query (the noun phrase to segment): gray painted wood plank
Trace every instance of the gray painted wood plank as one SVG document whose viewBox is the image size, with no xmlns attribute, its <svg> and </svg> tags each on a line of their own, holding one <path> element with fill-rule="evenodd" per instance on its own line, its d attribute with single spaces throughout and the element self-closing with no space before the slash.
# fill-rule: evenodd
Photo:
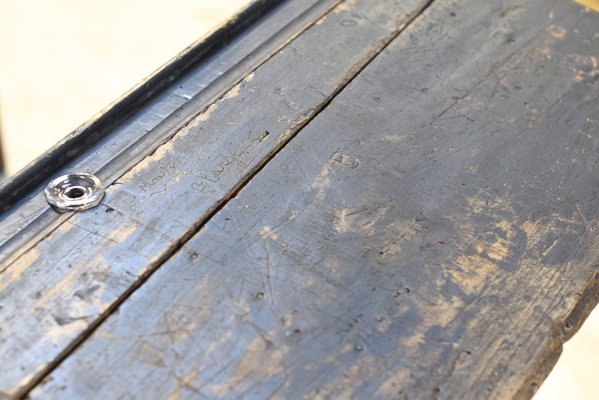
<svg viewBox="0 0 599 400">
<path fill-rule="evenodd" d="M 138 290 L 88 340 L 32 393 L 32 398 L 336 398 L 529 398 L 557 359 L 563 341 L 571 336 L 597 301 L 598 212 L 599 88 L 597 25 L 599 16 L 567 1 L 508 0 L 485 4 L 472 0 L 436 2 L 338 96 L 179 252 Z"/>
<path fill-rule="evenodd" d="M 421 0 L 407 1 L 361 1 L 341 4 L 275 55 L 177 133 L 175 137 L 109 187 L 101 207 L 74 215 L 42 241 L 6 268 L 0 276 L 0 297 L 3 307 L 0 311 L 0 352 L 6 360 L 0 368 L 0 391 L 9 396 L 20 396 L 65 356 L 123 299 L 192 235 L 220 204 L 228 199 L 243 180 L 249 177 L 326 105 L 428 2 Z"/>
</svg>

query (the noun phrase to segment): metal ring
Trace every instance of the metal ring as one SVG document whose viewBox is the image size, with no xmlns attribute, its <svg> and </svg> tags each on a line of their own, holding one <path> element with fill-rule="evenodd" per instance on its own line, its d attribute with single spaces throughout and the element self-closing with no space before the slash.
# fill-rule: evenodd
<svg viewBox="0 0 599 400">
<path fill-rule="evenodd" d="M 47 202 L 60 212 L 75 211 L 80 211 L 95 207 L 99 204 L 104 196 L 105 191 L 99 178 L 89 173 L 73 173 L 56 178 L 49 183 L 44 192 Z"/>
</svg>

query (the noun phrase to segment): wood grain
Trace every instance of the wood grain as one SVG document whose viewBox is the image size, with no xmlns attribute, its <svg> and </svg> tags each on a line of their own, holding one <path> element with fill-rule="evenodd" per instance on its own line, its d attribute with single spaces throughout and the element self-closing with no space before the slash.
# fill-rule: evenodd
<svg viewBox="0 0 599 400">
<path fill-rule="evenodd" d="M 204 221 L 306 124 L 331 101 L 364 66 L 412 20 L 428 2 L 423 0 L 374 2 L 370 1 L 342 3 L 251 74 L 177 133 L 175 137 L 109 187 L 103 205 L 91 211 L 74 215 L 7 267 L 0 277 L 0 297 L 3 307 L 0 311 L 0 352 L 6 360 L 0 368 L 0 391 L 7 396 L 17 397 L 23 394 L 65 357 L 123 300 L 197 231 Z"/>
<path fill-rule="evenodd" d="M 235 85 L 326 12 L 340 0 L 298 0 L 275 7 L 244 30 L 242 35 L 218 39 L 211 36 L 189 48 L 160 70 L 170 86 L 142 107 L 135 109 L 128 93 L 112 108 L 125 108 L 130 115 L 107 132 L 97 132 L 97 119 L 108 119 L 101 113 L 76 131 L 69 139 L 77 138 L 80 143 L 76 149 L 67 149 L 72 145 L 62 141 L 48 152 L 73 159 L 61 168 L 52 163 L 54 170 L 44 172 L 53 178 L 75 171 L 92 172 L 101 178 L 105 185 L 110 185 L 132 167 L 173 137 L 176 132 Z M 34 194 L 0 214 L 0 271 L 54 230 L 67 219 L 70 215 L 57 215 L 48 205 L 42 192 L 47 182 L 42 182 Z M 0 198 L 7 204 L 13 202 L 5 198 L 2 191 L 17 195 L 10 187 L 14 182 L 0 190 Z M 147 92 L 157 92 L 156 87 L 165 83 L 144 83 Z M 273 7 L 273 0 L 257 2 L 251 7 Z M 221 47 L 226 40 L 226 46 L 216 51 L 207 51 L 216 40 Z M 85 139 L 86 135 L 101 135 L 102 139 Z M 197 64 L 192 68 L 190 58 L 195 59 Z M 89 144 L 95 140 L 100 140 L 95 146 Z M 111 123 L 116 123 L 116 118 L 110 117 Z M 205 56 L 198 61 L 198 53 Z M 165 69 L 171 70 L 170 74 L 163 73 Z M 28 175 L 32 171 L 25 171 L 24 176 Z M 252 20 L 247 18 L 246 25 Z"/>
<path fill-rule="evenodd" d="M 508 0 L 483 5 L 474 0 L 457 0 L 434 3 L 338 96 L 184 247 L 137 291 L 32 394 L 32 398 L 145 398 L 150 394 L 159 398 L 530 398 L 559 355 L 562 343 L 574 333 L 598 299 L 598 210 L 599 97 L 596 28 L 599 16 L 569 2 Z"/>
</svg>

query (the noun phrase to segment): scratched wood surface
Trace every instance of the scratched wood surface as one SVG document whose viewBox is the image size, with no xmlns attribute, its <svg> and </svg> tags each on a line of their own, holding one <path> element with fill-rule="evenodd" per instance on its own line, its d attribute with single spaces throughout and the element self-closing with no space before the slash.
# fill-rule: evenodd
<svg viewBox="0 0 599 400">
<path fill-rule="evenodd" d="M 599 81 L 599 14 L 568 1 L 506 0 L 485 4 L 472 0 L 435 1 L 396 38 L 235 195 L 231 198 L 90 336 L 31 392 L 31 398 L 460 398 L 529 398 L 554 364 L 564 343 L 577 329 L 598 299 L 598 219 Z M 112 191 L 106 204 L 118 211 L 106 214 L 104 208 L 80 215 L 76 227 L 105 215 L 121 215 L 119 208 L 138 209 L 137 222 L 161 237 L 175 233 L 171 212 L 181 224 L 196 215 L 188 204 L 197 175 L 189 181 L 182 169 L 203 145 L 184 141 L 187 147 L 168 146 Z M 330 15 L 317 27 L 361 25 L 356 9 L 371 9 L 373 1 L 345 3 L 349 16 Z M 258 70 L 241 88 L 231 103 L 253 103 L 249 85 L 265 78 Z M 211 126 L 212 114 L 185 138 Z M 151 197 L 166 195 L 170 203 L 152 202 Z M 254 103 L 251 115 L 259 115 L 264 108 Z M 159 204 L 171 204 L 166 212 L 155 211 Z M 281 112 L 274 103 L 267 103 L 275 115 Z M 285 100 L 291 94 L 273 87 Z M 244 126 L 230 113 L 233 126 Z M 222 176 L 216 168 L 205 176 Z M 102 291 L 112 290 L 110 284 L 101 283 Z M 241 150 L 245 136 L 236 137 Z"/>
<path fill-rule="evenodd" d="M 0 390 L 6 397 L 18 397 L 24 394 L 59 363 L 154 270 L 183 245 L 215 210 L 232 196 L 236 190 L 292 138 L 343 89 L 356 74 L 420 12 L 427 2 L 423 0 L 397 1 L 368 1 L 341 3 L 322 18 L 312 21 L 313 25 L 184 127 L 172 139 L 110 186 L 102 205 L 91 211 L 64 217 L 62 223 L 37 244 L 9 263 L 3 264 L 0 279 L 0 325 L 0 353 L 3 357 L 0 373 Z"/>
<path fill-rule="evenodd" d="M 95 146 L 89 145 L 90 139 L 80 139 L 76 149 L 62 149 L 69 140 L 64 140 L 47 153 L 58 153 L 63 158 L 72 158 L 64 167 L 46 172 L 48 179 L 74 171 L 85 171 L 95 173 L 107 185 L 111 184 L 138 162 L 168 140 L 183 126 L 254 69 L 278 51 L 282 47 L 340 0 L 301 0 L 286 2 L 277 7 L 272 6 L 282 1 L 270 0 L 258 0 L 249 9 L 262 5 L 272 9 L 256 23 L 245 29 L 242 35 L 235 36 L 231 33 L 196 44 L 177 57 L 173 63 L 177 64 L 183 61 L 186 67 L 168 65 L 159 71 L 164 76 L 164 69 L 170 69 L 169 88 L 137 110 L 132 105 L 133 101 L 127 95 L 112 108 L 125 108 L 131 115 L 119 123 L 112 131 L 104 132 L 96 126 L 99 120 L 106 120 L 106 112 L 82 126 L 71 136 L 95 136 L 99 143 Z M 63 222 L 67 215 L 58 215 L 48 208 L 42 190 L 47 182 L 43 182 L 27 201 L 20 201 L 7 212 L 0 213 L 0 265 L 9 264 Z M 32 173 L 26 169 L 20 177 L 12 177 L 13 182 L 0 184 L 0 210 L 12 203 L 3 193 L 14 193 L 13 186 Z M 192 53 L 208 54 L 194 68 L 189 67 Z M 152 85 L 147 81 L 143 84 L 153 90 L 146 90 L 142 97 L 146 97 L 164 82 Z M 227 45 L 218 51 L 209 51 L 215 41 Z M 238 17 L 249 22 L 250 18 L 245 13 Z M 184 70 L 178 76 L 173 70 Z M 45 154 L 43 159 L 51 159 L 50 154 Z"/>
</svg>

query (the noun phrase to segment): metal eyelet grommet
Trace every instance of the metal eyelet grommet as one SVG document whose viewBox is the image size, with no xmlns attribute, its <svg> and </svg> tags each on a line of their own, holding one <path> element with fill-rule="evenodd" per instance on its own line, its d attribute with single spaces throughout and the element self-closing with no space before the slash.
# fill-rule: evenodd
<svg viewBox="0 0 599 400">
<path fill-rule="evenodd" d="M 57 212 L 80 211 L 95 207 L 99 204 L 104 196 L 105 191 L 99 178 L 89 173 L 74 173 L 58 177 L 51 181 L 46 188 L 44 193 L 47 201 Z"/>
</svg>

